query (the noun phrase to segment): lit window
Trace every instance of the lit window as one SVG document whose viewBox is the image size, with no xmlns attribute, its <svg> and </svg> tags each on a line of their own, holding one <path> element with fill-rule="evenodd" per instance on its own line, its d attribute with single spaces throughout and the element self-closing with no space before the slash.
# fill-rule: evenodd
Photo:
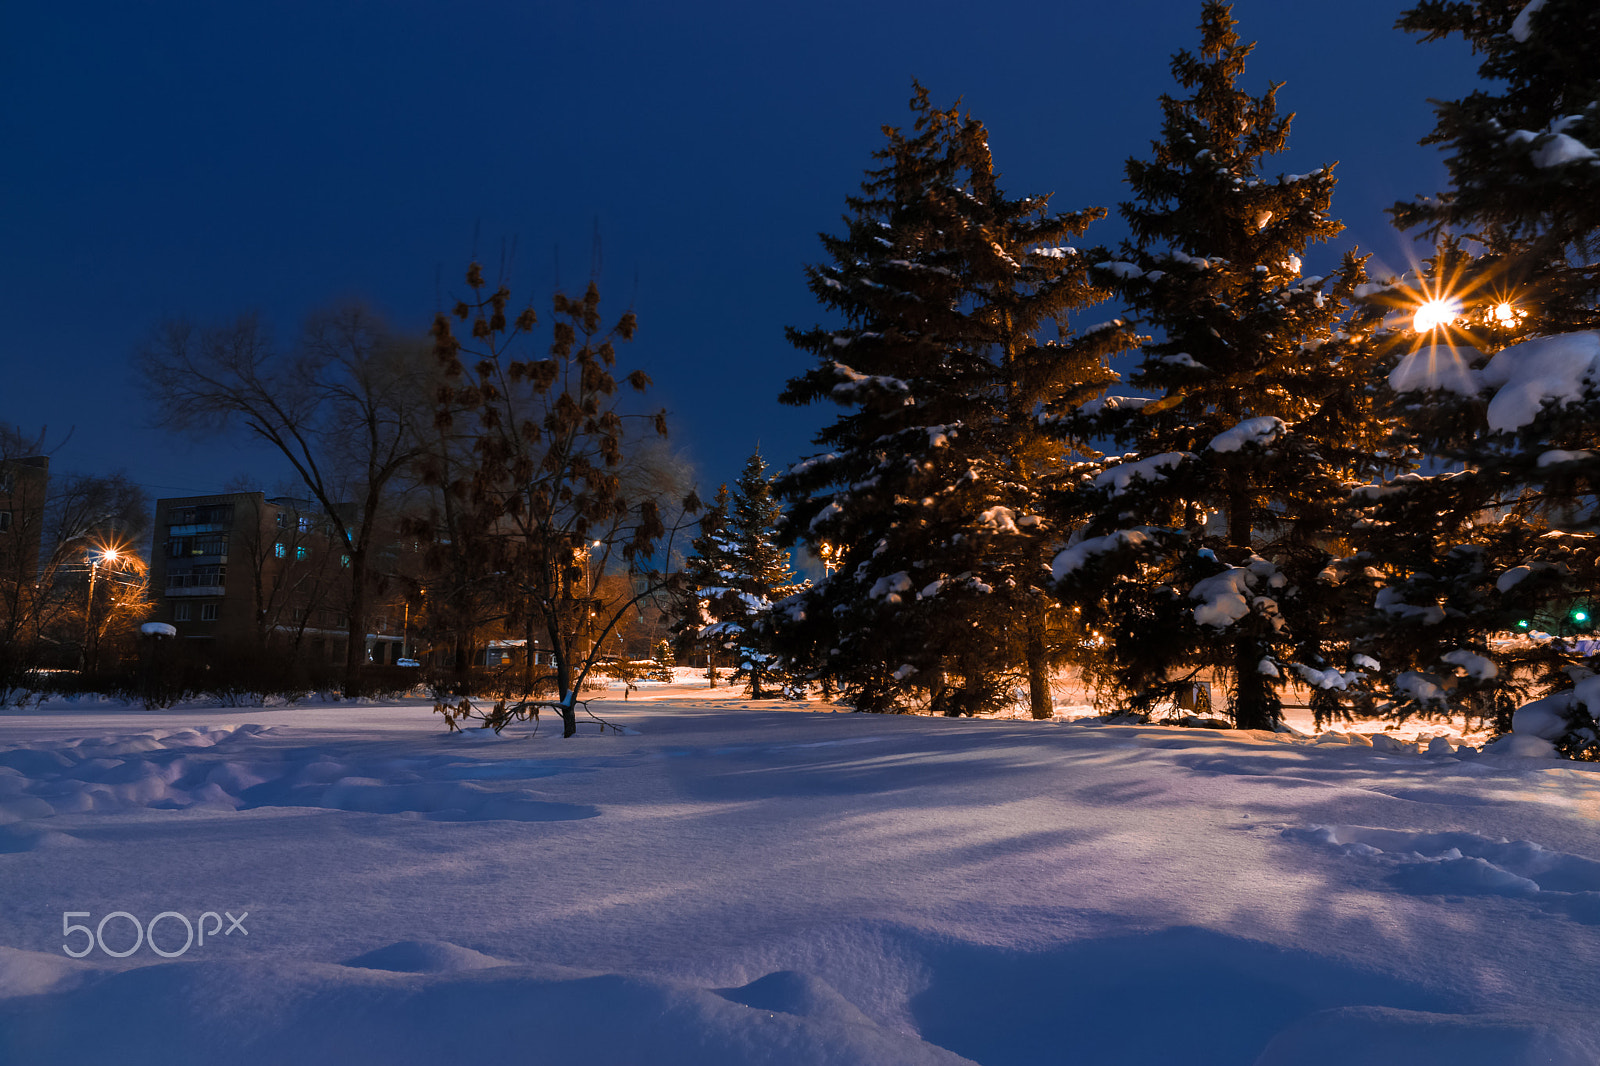
<svg viewBox="0 0 1600 1066">
<path fill-rule="evenodd" d="M 346 554 L 341 554 L 341 566 L 345 568 L 349 567 L 351 563 L 351 557 Z"/>
<path fill-rule="evenodd" d="M 308 559 L 309 553 L 308 548 L 303 545 L 298 545 L 295 550 L 295 557 L 300 560 Z"/>
<path fill-rule="evenodd" d="M 304 533 L 311 531 L 311 518 L 308 516 L 298 516 L 297 528 L 299 532 Z"/>
<path fill-rule="evenodd" d="M 286 546 L 281 543 L 276 543 L 274 546 L 274 555 L 278 558 L 286 558 Z"/>
</svg>

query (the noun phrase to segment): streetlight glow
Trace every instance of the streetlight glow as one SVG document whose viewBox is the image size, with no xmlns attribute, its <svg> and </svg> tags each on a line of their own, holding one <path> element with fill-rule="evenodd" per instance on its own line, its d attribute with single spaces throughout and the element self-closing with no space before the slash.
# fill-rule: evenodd
<svg viewBox="0 0 1600 1066">
<path fill-rule="evenodd" d="M 1441 297 L 1428 300 L 1418 307 L 1413 317 L 1413 329 L 1419 333 L 1427 333 L 1451 322 L 1461 314 L 1461 305 L 1458 300 L 1448 297 Z"/>
</svg>

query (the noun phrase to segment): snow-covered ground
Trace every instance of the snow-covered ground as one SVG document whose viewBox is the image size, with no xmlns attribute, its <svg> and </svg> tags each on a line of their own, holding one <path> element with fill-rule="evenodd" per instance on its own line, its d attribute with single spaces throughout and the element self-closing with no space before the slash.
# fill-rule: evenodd
<svg viewBox="0 0 1600 1066">
<path fill-rule="evenodd" d="M 1193 1064 L 1593 1066 L 1600 1053 L 1600 767 L 1416 745 L 1078 721 L 953 720 L 830 713 L 822 705 L 746 703 L 730 691 L 685 685 L 648 687 L 593 707 L 625 730 L 561 741 L 554 727 L 447 735 L 426 703 L 144 710 L 62 703 L 0 715 L 0 1062 L 7 1063 L 774 1063 Z"/>
</svg>

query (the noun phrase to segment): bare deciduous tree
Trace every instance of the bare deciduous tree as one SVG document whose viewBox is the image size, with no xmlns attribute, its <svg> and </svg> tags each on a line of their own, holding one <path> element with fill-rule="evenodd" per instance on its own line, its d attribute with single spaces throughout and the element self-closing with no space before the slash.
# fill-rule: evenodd
<svg viewBox="0 0 1600 1066">
<path fill-rule="evenodd" d="M 415 416 L 428 404 L 426 356 L 390 333 L 372 313 L 356 305 L 311 316 L 295 349 L 280 350 L 259 318 L 245 314 L 229 324 L 200 329 L 182 320 L 161 324 L 138 353 L 137 362 L 144 386 L 156 405 L 160 425 L 194 434 L 240 428 L 281 452 L 323 512 L 348 564 L 345 693 L 358 694 L 366 655 L 367 611 L 377 530 L 383 528 L 393 489 L 420 451 Z"/>
<path fill-rule="evenodd" d="M 506 621 L 512 628 L 542 628 L 555 658 L 557 695 L 555 700 L 524 699 L 508 708 L 503 701 L 482 717 L 494 728 L 548 706 L 561 713 L 566 737 L 575 734 L 577 693 L 607 638 L 629 611 L 657 595 L 675 579 L 657 560 L 658 551 L 686 514 L 700 506 L 691 491 L 681 499 L 666 495 L 677 479 L 662 477 L 670 463 L 629 463 L 629 453 L 642 454 L 627 426 L 640 423 L 659 437 L 667 436 L 665 413 L 632 412 L 623 401 L 622 386 L 642 394 L 651 382 L 642 370 L 623 375 L 616 368 L 616 342 L 631 340 L 636 324 L 631 311 L 603 329 L 598 288 L 592 281 L 582 298 L 554 297 L 554 321 L 548 357 L 517 358 L 538 320 L 531 306 L 508 319 L 509 288 L 489 289 L 476 263 L 465 276 L 473 296 L 434 320 L 435 354 L 448 382 L 437 393 L 436 425 L 443 434 L 470 418 L 473 424 L 458 431 L 471 444 L 471 462 L 456 465 L 453 479 L 436 487 L 459 509 L 458 533 L 472 539 L 477 568 L 514 593 Z M 599 594 L 610 568 L 625 570 L 629 580 L 614 601 Z M 452 317 L 470 328 L 466 343 L 454 335 Z M 450 719 L 472 712 L 466 701 Z"/>
</svg>

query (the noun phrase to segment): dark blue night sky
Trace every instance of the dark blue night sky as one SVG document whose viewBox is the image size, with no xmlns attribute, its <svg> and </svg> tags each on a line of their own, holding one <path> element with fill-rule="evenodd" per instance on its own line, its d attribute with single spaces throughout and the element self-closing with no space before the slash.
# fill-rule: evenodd
<svg viewBox="0 0 1600 1066">
<path fill-rule="evenodd" d="M 582 290 L 599 230 L 604 306 L 637 309 L 641 329 L 622 362 L 646 367 L 705 488 L 732 478 L 758 440 L 771 462 L 792 462 L 833 410 L 782 408 L 775 396 L 810 361 L 783 341 L 783 326 L 813 324 L 822 313 L 803 286 L 802 265 L 819 257 L 818 230 L 835 230 L 885 125 L 905 123 L 912 77 L 984 121 L 1008 193 L 1053 193 L 1057 210 L 1102 204 L 1114 212 L 1081 243 L 1116 243 L 1123 162 L 1156 136 L 1170 53 L 1196 44 L 1199 2 L 783 3 L 464 2 L 171 3 L 8 4 L 0 37 L 0 133 L 5 137 L 0 283 L 5 316 L 0 419 L 33 432 L 48 424 L 57 470 L 101 473 L 124 467 L 155 497 L 214 491 L 240 473 L 270 489 L 284 474 L 272 457 L 237 440 L 192 443 L 149 428 L 128 358 L 157 320 L 179 314 L 206 322 L 258 308 L 289 342 L 305 312 L 352 295 L 369 300 L 397 327 L 423 332 L 442 294 L 449 301 L 474 250 L 492 269 L 514 241 L 510 285 L 544 311 L 555 285 Z M 1405 243 L 1388 228 L 1384 206 L 1445 184 L 1438 151 L 1415 144 L 1433 125 L 1428 101 L 1468 91 L 1476 62 L 1459 42 L 1423 45 L 1391 29 L 1404 2 L 1243 0 L 1233 9 L 1245 38 L 1259 41 L 1243 87 L 1287 80 L 1279 105 L 1299 113 L 1282 171 L 1304 171 L 1339 159 L 1335 213 L 1348 224 L 1343 241 L 1376 253 L 1374 273 L 1405 268 Z"/>
</svg>

